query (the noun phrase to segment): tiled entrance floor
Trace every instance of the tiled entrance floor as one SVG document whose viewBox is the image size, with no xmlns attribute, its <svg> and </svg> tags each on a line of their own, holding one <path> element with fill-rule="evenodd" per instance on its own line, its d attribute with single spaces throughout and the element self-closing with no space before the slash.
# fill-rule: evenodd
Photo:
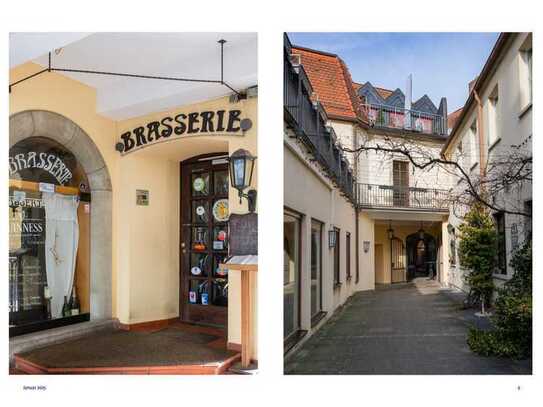
<svg viewBox="0 0 543 407">
<path fill-rule="evenodd" d="M 239 357 L 238 353 L 227 350 L 223 332 L 212 328 L 202 328 L 179 323 L 174 323 L 163 329 L 126 331 L 115 329 L 99 332 L 66 342 L 45 347 L 16 355 L 16 369 L 29 373 L 78 374 L 90 373 L 131 374 L 218 374 L 228 369 Z"/>
</svg>

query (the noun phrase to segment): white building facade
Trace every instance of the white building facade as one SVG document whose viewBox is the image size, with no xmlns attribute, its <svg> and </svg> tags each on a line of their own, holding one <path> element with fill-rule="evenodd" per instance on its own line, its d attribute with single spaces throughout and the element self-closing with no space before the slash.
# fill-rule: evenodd
<svg viewBox="0 0 543 407">
<path fill-rule="evenodd" d="M 444 286 L 468 290 L 463 281 L 465 272 L 459 268 L 457 257 L 457 230 L 461 221 L 452 210 L 452 196 L 462 185 L 453 167 L 434 165 L 421 169 L 416 165 L 434 158 L 458 159 L 469 172 L 477 174 L 492 158 L 510 150 L 513 144 L 531 152 L 531 34 L 510 34 L 501 36 L 487 64 L 490 73 L 474 84 L 483 105 L 483 115 L 478 115 L 472 92 L 451 133 L 447 123 L 447 103 L 444 97 L 437 106 L 426 96 L 411 102 L 410 79 L 405 94 L 398 89 L 391 91 L 366 84 L 353 83 L 346 67 L 338 56 L 291 45 L 285 36 L 285 130 L 284 134 L 285 174 L 284 194 L 285 210 L 285 352 L 289 355 L 356 291 L 373 290 L 380 285 L 407 282 L 419 277 L 434 279 Z M 505 230 L 507 263 L 512 251 L 522 243 L 521 235 L 532 227 L 527 217 L 506 215 L 502 222 L 499 214 L 495 217 L 498 226 Z M 531 184 L 494 199 L 510 201 L 509 207 L 531 208 Z M 504 272 L 495 276 L 502 281 L 510 277 L 512 272 L 507 265 Z M 378 149 L 399 149 L 396 153 Z M 340 165 L 329 157 L 337 157 Z"/>
</svg>

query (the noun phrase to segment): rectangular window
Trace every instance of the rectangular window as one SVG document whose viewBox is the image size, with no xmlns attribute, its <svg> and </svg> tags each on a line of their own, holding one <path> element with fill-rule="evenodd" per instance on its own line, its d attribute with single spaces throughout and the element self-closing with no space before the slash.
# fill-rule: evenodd
<svg viewBox="0 0 543 407">
<path fill-rule="evenodd" d="M 297 215 L 288 212 L 284 212 L 284 217 L 284 338 L 287 338 L 298 330 L 300 325 L 299 311 L 300 303 L 300 292 L 299 288 L 300 276 L 300 258 L 301 236 L 301 218 Z"/>
<path fill-rule="evenodd" d="M 312 317 L 319 313 L 322 309 L 322 232 L 323 226 L 321 222 L 312 219 L 311 224 L 311 315 Z"/>
<path fill-rule="evenodd" d="M 519 76 L 520 84 L 519 82 L 520 94 L 520 109 L 523 109 L 532 103 L 532 47 L 531 34 L 519 50 Z"/>
<path fill-rule="evenodd" d="M 394 206 L 406 207 L 409 206 L 409 163 L 405 161 L 399 161 L 393 160 L 393 202 Z"/>
<path fill-rule="evenodd" d="M 333 262 L 334 270 L 334 285 L 336 286 L 341 284 L 340 275 L 340 229 L 336 228 L 334 228 L 334 230 L 336 234 L 336 243 L 333 249 Z"/>
<path fill-rule="evenodd" d="M 346 276 L 347 280 L 351 280 L 351 236 L 350 232 L 347 232 L 346 235 Z"/>
<path fill-rule="evenodd" d="M 456 149 L 456 156 L 455 158 L 460 168 L 464 169 L 464 163 L 463 144 L 461 139 Z M 461 181 L 463 176 L 462 173 L 459 168 L 455 168 L 456 176 L 457 174 L 458 178 L 457 182 Z"/>
<path fill-rule="evenodd" d="M 456 240 L 455 231 L 454 227 L 453 227 L 449 225 L 449 262 L 451 266 L 455 266 L 456 264 Z"/>
<path fill-rule="evenodd" d="M 518 230 L 517 225 L 516 223 L 512 223 L 510 228 L 511 242 L 511 248 L 513 252 L 517 250 L 518 248 Z"/>
<path fill-rule="evenodd" d="M 491 147 L 499 138 L 499 100 L 498 87 L 496 86 L 489 97 L 488 102 L 488 147 Z"/>
<path fill-rule="evenodd" d="M 532 200 L 529 200 L 524 202 L 524 212 L 530 216 L 525 217 L 524 222 L 524 237 L 525 241 L 531 239 L 532 237 Z"/>
<path fill-rule="evenodd" d="M 532 49 L 528 49 L 530 50 L 525 51 L 525 56 L 527 63 L 528 84 L 528 89 L 529 103 L 532 103 L 532 96 L 533 98 L 532 91 Z"/>
<path fill-rule="evenodd" d="M 470 127 L 470 168 L 472 168 L 478 163 L 479 159 L 479 141 L 477 127 L 477 123 L 475 120 Z"/>
<path fill-rule="evenodd" d="M 494 218 L 496 227 L 497 237 L 497 273 L 502 274 L 506 274 L 507 270 L 506 264 L 506 245 L 505 222 L 505 216 L 503 212 L 499 212 L 494 214 Z"/>
</svg>

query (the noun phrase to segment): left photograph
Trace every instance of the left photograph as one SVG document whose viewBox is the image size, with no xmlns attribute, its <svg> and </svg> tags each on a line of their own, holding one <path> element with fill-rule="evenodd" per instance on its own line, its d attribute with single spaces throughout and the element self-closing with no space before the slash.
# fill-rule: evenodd
<svg viewBox="0 0 543 407">
<path fill-rule="evenodd" d="M 257 331 L 258 238 L 257 225 L 258 169 L 257 148 L 258 118 L 257 33 L 65 33 L 10 33 L 9 112 L 9 328 L 10 374 L 256 374 L 258 370 Z"/>
</svg>

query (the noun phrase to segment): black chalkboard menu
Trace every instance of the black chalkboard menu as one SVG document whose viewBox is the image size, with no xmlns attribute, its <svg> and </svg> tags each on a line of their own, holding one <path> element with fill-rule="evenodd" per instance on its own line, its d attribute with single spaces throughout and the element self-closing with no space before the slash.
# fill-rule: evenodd
<svg viewBox="0 0 543 407">
<path fill-rule="evenodd" d="M 249 213 L 247 214 L 231 214 L 229 219 L 230 239 L 229 254 L 230 256 L 251 255 L 258 255 L 258 218 L 256 213 Z"/>
</svg>

